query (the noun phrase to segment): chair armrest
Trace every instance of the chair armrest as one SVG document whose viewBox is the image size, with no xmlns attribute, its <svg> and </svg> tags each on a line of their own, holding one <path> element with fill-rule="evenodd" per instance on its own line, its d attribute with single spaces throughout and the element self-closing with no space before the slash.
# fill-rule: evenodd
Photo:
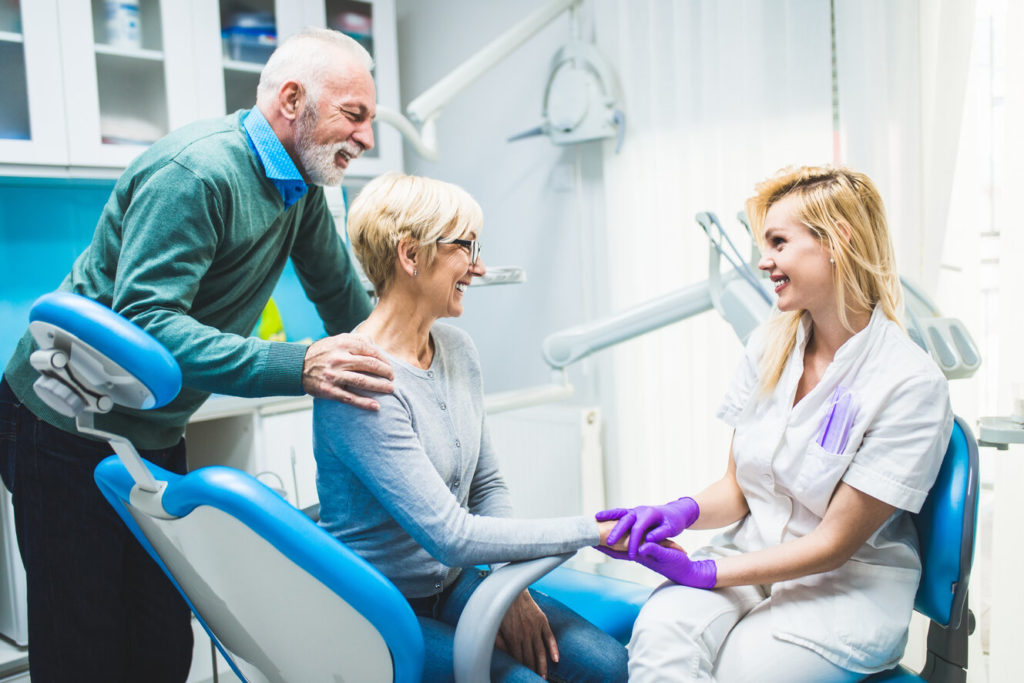
<svg viewBox="0 0 1024 683">
<path fill-rule="evenodd" d="M 573 553 L 508 564 L 496 570 L 481 583 L 467 603 L 457 625 L 454 638 L 454 672 L 456 683 L 478 683 L 489 680 L 490 665 L 497 631 L 511 602 L 529 585 L 571 557 Z"/>
</svg>

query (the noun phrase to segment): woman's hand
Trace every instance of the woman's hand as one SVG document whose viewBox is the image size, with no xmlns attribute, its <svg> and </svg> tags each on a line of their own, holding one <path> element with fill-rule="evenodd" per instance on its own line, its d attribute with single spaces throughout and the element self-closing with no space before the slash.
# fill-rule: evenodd
<svg viewBox="0 0 1024 683">
<path fill-rule="evenodd" d="M 547 676 L 548 656 L 555 664 L 560 660 L 556 641 L 547 619 L 543 612 L 531 597 L 528 590 L 523 590 L 508 609 L 499 629 L 496 639 L 496 646 L 510 655 L 543 678 Z"/>
<path fill-rule="evenodd" d="M 627 550 L 627 546 L 628 536 L 620 538 L 614 543 L 609 542 L 609 538 L 618 525 L 616 521 L 598 521 L 600 537 L 600 544 L 606 546 L 611 547 L 617 550 L 623 551 Z"/>
</svg>

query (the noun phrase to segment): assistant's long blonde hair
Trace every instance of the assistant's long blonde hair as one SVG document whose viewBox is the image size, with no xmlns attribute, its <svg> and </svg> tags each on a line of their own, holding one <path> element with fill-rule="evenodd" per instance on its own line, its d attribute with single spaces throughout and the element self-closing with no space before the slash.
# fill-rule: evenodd
<svg viewBox="0 0 1024 683">
<path fill-rule="evenodd" d="M 864 174 L 840 167 L 807 167 L 786 168 L 755 186 L 755 195 L 746 201 L 746 209 L 754 236 L 763 246 L 765 218 L 770 206 L 785 197 L 797 197 L 800 205 L 797 217 L 832 254 L 839 320 L 848 331 L 855 332 L 846 314 L 868 312 L 878 305 L 889 319 L 899 323 L 903 304 L 902 291 L 882 200 L 873 182 Z M 768 342 L 760 364 L 761 390 L 769 394 L 776 386 L 794 345 L 803 310 L 780 313 L 769 322 Z"/>
</svg>

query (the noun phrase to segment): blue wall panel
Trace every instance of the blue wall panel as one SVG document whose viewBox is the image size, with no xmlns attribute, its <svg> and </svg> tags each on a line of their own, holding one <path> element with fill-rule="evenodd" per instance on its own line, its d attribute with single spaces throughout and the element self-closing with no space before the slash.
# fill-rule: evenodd
<svg viewBox="0 0 1024 683">
<path fill-rule="evenodd" d="M 75 259 L 90 243 L 98 218 L 114 185 L 115 180 L 0 178 L 0 371 L 27 327 L 29 309 L 37 297 L 58 287 L 69 271 Z M 273 295 L 280 311 L 288 339 L 292 341 L 325 336 L 323 326 L 314 308 L 306 298 L 292 266 L 289 261 Z"/>
<path fill-rule="evenodd" d="M 99 215 L 114 184 L 114 180 L 89 180 L 2 178 L 0 182 L 0 367 L 5 365 L 17 341 L 27 327 L 29 307 L 37 297 L 58 287 L 78 254 L 89 244 Z"/>
</svg>

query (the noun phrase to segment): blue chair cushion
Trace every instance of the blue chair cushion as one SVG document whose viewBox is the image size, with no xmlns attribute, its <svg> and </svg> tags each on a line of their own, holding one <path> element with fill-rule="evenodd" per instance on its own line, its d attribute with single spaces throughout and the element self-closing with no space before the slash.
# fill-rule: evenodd
<svg viewBox="0 0 1024 683">
<path fill-rule="evenodd" d="M 592 574 L 564 567 L 558 567 L 533 584 L 532 588 L 560 601 L 623 644 L 628 643 L 634 622 L 642 606 L 653 591 L 650 587 L 614 578 Z"/>
<path fill-rule="evenodd" d="M 925 679 L 906 668 L 901 665 L 892 669 L 869 676 L 862 680 L 868 683 L 922 683 Z"/>
</svg>

